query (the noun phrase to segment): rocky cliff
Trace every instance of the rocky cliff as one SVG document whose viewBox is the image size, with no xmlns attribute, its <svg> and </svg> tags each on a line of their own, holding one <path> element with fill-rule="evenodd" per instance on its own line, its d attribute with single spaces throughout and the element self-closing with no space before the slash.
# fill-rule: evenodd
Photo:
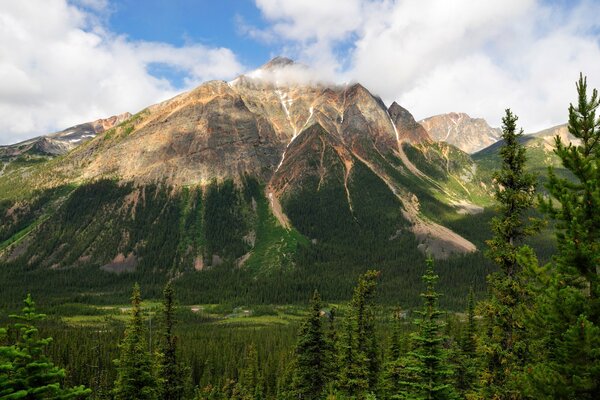
<svg viewBox="0 0 600 400">
<path fill-rule="evenodd" d="M 494 143 L 499 140 L 501 133 L 500 128 L 491 128 L 483 118 L 472 118 L 468 115 L 464 113 L 449 113 L 430 117 L 420 121 L 419 122 L 429 134 L 434 141 L 442 141 L 451 144 L 468 153 L 474 153 Z"/>
</svg>

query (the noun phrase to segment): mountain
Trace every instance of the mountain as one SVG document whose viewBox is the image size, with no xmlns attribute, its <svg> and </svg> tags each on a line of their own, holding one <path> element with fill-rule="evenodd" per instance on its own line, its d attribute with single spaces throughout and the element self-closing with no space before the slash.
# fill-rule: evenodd
<svg viewBox="0 0 600 400">
<path fill-rule="evenodd" d="M 0 259 L 8 266 L 4 271 L 43 271 L 93 271 L 81 279 L 101 279 L 98 271 L 138 273 L 141 280 L 155 273 L 177 277 L 200 270 L 219 271 L 228 266 L 267 275 L 280 271 L 309 270 L 322 266 L 309 280 L 328 270 L 363 268 L 374 263 L 383 268 L 412 274 L 410 264 L 429 253 L 439 259 L 475 252 L 481 243 L 481 212 L 491 198 L 485 183 L 480 180 L 476 165 L 469 155 L 449 143 L 435 142 L 407 111 L 395 102 L 389 107 L 360 84 L 337 85 L 316 81 L 305 67 L 285 58 L 277 58 L 258 69 L 229 82 L 212 81 L 122 120 L 62 155 L 7 169 L 0 179 Z M 75 140 L 67 133 L 52 136 L 53 140 Z"/>
<path fill-rule="evenodd" d="M 567 124 L 563 124 L 534 133 L 524 135 L 520 138 L 520 142 L 526 147 L 527 153 L 527 160 L 528 169 L 536 173 L 544 180 L 549 166 L 556 168 L 559 174 L 566 174 L 566 170 L 562 166 L 560 159 L 554 154 L 555 142 L 556 136 L 560 137 L 563 143 L 567 143 L 571 142 L 577 145 L 577 141 L 568 131 Z M 472 155 L 473 159 L 485 170 L 490 170 L 496 167 L 500 160 L 499 151 L 505 141 L 501 140 L 479 151 Z"/>
<path fill-rule="evenodd" d="M 99 134 L 123 122 L 132 116 L 128 112 L 122 114 L 77 125 L 61 131 L 38 137 L 11 145 L 0 146 L 0 160 L 4 161 L 21 156 L 28 155 L 55 156 L 65 154 L 77 146 L 89 140 Z"/>
<path fill-rule="evenodd" d="M 501 135 L 501 129 L 490 127 L 484 119 L 480 118 L 472 118 L 468 115 L 464 113 L 449 113 L 430 117 L 420 121 L 419 122 L 429 134 L 433 140 L 445 142 L 451 144 L 468 153 L 474 153 L 498 141 Z"/>
</svg>

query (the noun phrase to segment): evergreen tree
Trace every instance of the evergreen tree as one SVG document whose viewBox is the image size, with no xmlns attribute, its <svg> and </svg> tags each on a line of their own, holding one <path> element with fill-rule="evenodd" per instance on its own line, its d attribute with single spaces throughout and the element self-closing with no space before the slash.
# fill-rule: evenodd
<svg viewBox="0 0 600 400">
<path fill-rule="evenodd" d="M 87 398 L 92 391 L 83 386 L 68 388 L 63 387 L 62 382 L 65 377 L 65 370 L 57 367 L 52 362 L 45 354 L 46 347 L 52 342 L 52 338 L 40 338 L 38 330 L 34 325 L 35 321 L 43 319 L 45 315 L 36 313 L 35 305 L 29 294 L 24 301 L 25 305 L 21 314 L 11 316 L 19 321 L 14 324 L 12 328 L 16 331 L 17 337 L 14 343 L 0 346 L 0 399 L 22 399 L 26 400 L 49 399 L 74 399 Z M 7 329 L 0 329 L 0 339 L 6 339 Z"/>
<path fill-rule="evenodd" d="M 340 366 L 338 350 L 339 340 L 336 325 L 336 317 L 337 311 L 335 307 L 333 307 L 329 310 L 327 329 L 325 333 L 325 379 L 328 393 L 333 393 L 335 388 L 334 387 L 337 380 Z"/>
<path fill-rule="evenodd" d="M 467 303 L 466 318 L 466 326 L 460 338 L 459 349 L 457 350 L 456 381 L 456 389 L 464 396 L 472 396 L 476 391 L 479 366 L 478 360 L 476 339 L 477 329 L 475 318 L 475 306 L 473 289 L 470 287 Z"/>
<path fill-rule="evenodd" d="M 298 341 L 295 352 L 296 358 L 295 368 L 296 367 L 293 383 L 294 398 L 301 399 L 309 399 L 313 400 L 322 398 L 326 384 L 326 372 L 327 374 L 326 356 L 327 348 L 321 322 L 321 309 L 322 305 L 319 293 L 315 291 L 310 303 L 310 308 L 308 317 L 301 327 Z"/>
<path fill-rule="evenodd" d="M 549 198 L 540 200 L 541 208 L 556 221 L 558 251 L 539 283 L 536 307 L 531 314 L 530 323 L 534 332 L 535 358 L 530 364 L 524 377 L 524 386 L 527 393 L 543 399 L 596 399 L 600 390 L 600 336 L 598 270 L 600 263 L 600 119 L 595 116 L 600 103 L 596 89 L 588 98 L 586 79 L 581 75 L 577 85 L 578 103 L 569 107 L 569 133 L 580 142 L 566 144 L 557 136 L 555 153 L 560 157 L 563 166 L 571 172 L 571 179 L 559 178 L 550 167 L 548 186 Z"/>
<path fill-rule="evenodd" d="M 187 372 L 179 362 L 177 355 L 177 338 L 174 333 L 176 305 L 175 304 L 174 291 L 170 281 L 168 282 L 163 291 L 162 328 L 162 335 L 159 352 L 160 359 L 158 369 L 158 375 L 161 379 L 160 397 L 165 400 L 178 400 L 183 398 L 184 390 L 184 378 Z"/>
<path fill-rule="evenodd" d="M 374 270 L 370 270 L 360 276 L 350 304 L 350 313 L 346 320 L 346 325 L 341 347 L 341 360 L 340 387 L 347 395 L 360 399 L 367 398 L 368 394 L 374 392 L 377 388 L 379 368 L 377 353 L 377 345 L 375 335 L 373 301 L 375 293 L 377 279 L 380 273 Z"/>
<path fill-rule="evenodd" d="M 233 398 L 243 400 L 258 400 L 262 399 L 263 387 L 262 377 L 259 365 L 258 353 L 254 344 L 249 344 L 245 351 L 243 368 L 240 370 L 238 380 Z"/>
<path fill-rule="evenodd" d="M 386 364 L 384 369 L 383 386 L 384 398 L 389 399 L 401 399 L 405 397 L 401 395 L 402 389 L 401 382 L 405 380 L 406 368 L 406 358 L 403 356 L 401 346 L 401 324 L 402 312 L 398 306 L 393 315 L 393 324 Z"/>
<path fill-rule="evenodd" d="M 485 360 L 482 381 L 484 398 L 513 399 L 519 397 L 515 384 L 515 379 L 526 357 L 526 349 L 523 328 L 523 313 L 529 298 L 522 271 L 524 266 L 519 263 L 521 253 L 530 252 L 530 249 L 522 245 L 523 239 L 539 230 L 539 221 L 527 218 L 527 214 L 531 209 L 535 200 L 535 175 L 525 172 L 526 150 L 519 140 L 523 133 L 515 131 L 517 118 L 508 108 L 503 119 L 502 138 L 504 142 L 500 152 L 502 160 L 501 169 L 494 174 L 495 182 L 495 197 L 499 204 L 499 216 L 493 218 L 491 226 L 494 237 L 488 243 L 487 256 L 500 267 L 499 271 L 488 276 L 490 298 L 482 308 L 487 312 L 486 320 L 489 324 L 486 337 L 479 341 Z"/>
<path fill-rule="evenodd" d="M 577 84 L 578 98 L 578 106 L 569 106 L 569 133 L 580 141 L 580 145 L 564 144 L 558 135 L 555 140 L 556 147 L 555 152 L 561 160 L 564 167 L 574 175 L 575 181 L 558 177 L 549 167 L 549 181 L 547 188 L 552 198 L 541 200 L 541 206 L 557 223 L 558 254 L 555 259 L 557 270 L 567 285 L 587 290 L 590 301 L 591 318 L 597 324 L 600 312 L 598 302 L 600 295 L 598 268 L 600 262 L 600 118 L 596 118 L 596 111 L 600 104 L 597 89 L 593 90 L 591 98 L 587 95 L 587 80 L 581 76 Z"/>
<path fill-rule="evenodd" d="M 453 372 L 448 362 L 449 352 L 443 347 L 447 339 L 442 333 L 445 323 L 439 320 L 442 314 L 438 306 L 438 299 L 440 295 L 434 288 L 439 277 L 435 273 L 433 267 L 433 260 L 428 258 L 426 271 L 422 278 L 426 286 L 426 290 L 421 295 L 424 300 L 424 307 L 416 313 L 421 317 L 414 320 L 417 330 L 411 337 L 415 347 L 409 354 L 407 370 L 414 379 L 402 381 L 401 386 L 405 388 L 404 393 L 400 393 L 399 398 L 419 400 L 437 400 L 456 399 L 457 395 L 454 388 L 450 383 Z"/>
<path fill-rule="evenodd" d="M 116 400 L 153 400 L 158 398 L 157 381 L 154 375 L 152 356 L 148 349 L 148 343 L 146 337 L 146 332 L 141 305 L 141 295 L 139 285 L 134 284 L 131 300 L 132 307 L 130 319 L 126 328 L 124 338 L 120 345 L 120 358 L 116 361 L 117 369 L 117 378 L 115 382 L 114 395 Z"/>
</svg>

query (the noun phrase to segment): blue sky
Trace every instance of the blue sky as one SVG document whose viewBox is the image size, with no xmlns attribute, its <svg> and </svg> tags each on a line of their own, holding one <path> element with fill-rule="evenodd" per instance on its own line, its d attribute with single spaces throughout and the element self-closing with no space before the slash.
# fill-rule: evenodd
<svg viewBox="0 0 600 400">
<path fill-rule="evenodd" d="M 564 122 L 568 103 L 574 99 L 576 79 L 580 71 L 587 73 L 591 87 L 600 87 L 600 0 L 169 0 L 26 0 L 0 2 L 0 144 L 12 143 L 79 123 L 127 111 L 134 112 L 212 79 L 229 79 L 256 68 L 276 55 L 288 56 L 310 66 L 322 80 L 334 82 L 359 81 L 389 104 L 396 100 L 419 119 L 437 114 L 455 111 L 485 118 L 492 126 L 498 126 L 505 107 L 511 107 L 528 133 Z"/>
<path fill-rule="evenodd" d="M 232 49 L 244 65 L 259 65 L 272 55 L 273 50 L 267 45 L 244 35 L 239 28 L 239 21 L 242 19 L 256 26 L 264 27 L 260 12 L 253 1 L 247 0 L 227 0 L 223 1 L 207 0 L 145 0 L 141 8 L 139 0 L 119 0 L 111 3 L 111 11 L 109 19 L 109 25 L 112 31 L 126 33 L 131 39 L 167 42 L 179 47 L 190 42 L 198 42 L 211 46 L 222 46 Z"/>
</svg>

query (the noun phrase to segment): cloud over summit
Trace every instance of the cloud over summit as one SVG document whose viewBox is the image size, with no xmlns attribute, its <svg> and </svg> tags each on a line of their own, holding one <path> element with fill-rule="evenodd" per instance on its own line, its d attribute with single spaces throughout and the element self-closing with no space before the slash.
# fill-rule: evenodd
<svg viewBox="0 0 600 400">
<path fill-rule="evenodd" d="M 209 79 L 233 77 L 244 69 L 230 49 L 192 43 L 178 47 L 165 43 L 146 41 L 133 41 L 124 36 L 109 31 L 101 22 L 102 18 L 88 10 L 103 10 L 107 5 L 106 1 L 93 0 L 78 1 L 87 8 L 82 8 L 62 0 L 3 1 L 0 11 L 0 144 L 14 142 L 75 124 L 127 111 L 135 112 L 146 106 L 177 94 L 181 89 L 165 78 L 157 77 L 149 73 L 150 66 L 157 65 L 172 69 L 184 75 L 184 84 L 189 87 Z"/>
</svg>

